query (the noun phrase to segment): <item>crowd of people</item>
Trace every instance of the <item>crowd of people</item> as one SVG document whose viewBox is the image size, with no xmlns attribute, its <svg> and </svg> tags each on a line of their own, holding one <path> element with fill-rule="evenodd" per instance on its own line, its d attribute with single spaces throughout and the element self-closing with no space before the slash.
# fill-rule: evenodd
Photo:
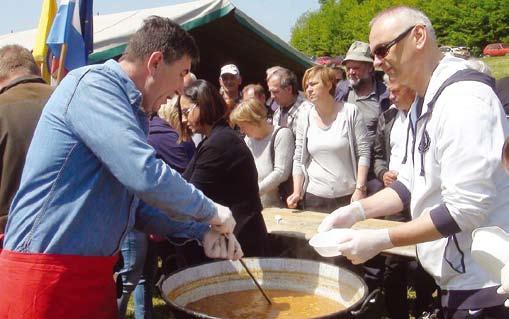
<svg viewBox="0 0 509 319">
<path fill-rule="evenodd" d="M 509 232 L 509 220 L 504 214 L 509 207 L 509 180 L 499 160 L 509 129 L 503 107 L 507 105 L 507 81 L 496 84 L 481 61 L 467 61 L 440 53 L 432 24 L 422 12 L 408 7 L 395 7 L 380 12 L 370 23 L 369 43 L 354 41 L 340 65 L 316 65 L 305 71 L 301 84 L 292 69 L 274 65 L 265 71 L 266 83 L 248 83 L 242 87 L 241 69 L 230 63 L 218 70 L 219 87 L 190 73 L 191 64 L 200 57 L 193 37 L 169 19 L 151 16 L 133 36 L 121 58 L 70 72 L 55 90 L 44 82 L 29 50 L 16 45 L 0 48 L 0 131 L 2 159 L 0 179 L 0 235 L 4 245 L 0 255 L 0 318 L 124 318 L 128 301 L 134 291 L 135 318 L 151 318 L 153 286 L 161 242 L 172 253 L 171 268 L 180 269 L 221 258 L 236 259 L 246 256 L 268 256 L 272 254 L 261 209 L 269 207 L 294 208 L 325 213 L 318 231 L 349 227 L 365 218 L 384 218 L 404 222 L 392 229 L 356 230 L 345 233 L 338 250 L 362 271 L 370 290 L 380 289 L 386 315 L 390 318 L 408 318 L 409 314 L 439 318 L 507 318 L 509 311 L 503 306 L 505 297 L 497 293 L 498 286 L 470 255 L 471 232 L 478 227 L 496 225 Z M 383 249 L 416 244 L 418 261 L 378 255 Z M 407 286 L 412 285 L 417 293 L 416 303 L 411 310 L 407 298 Z M 118 274 L 115 288 L 111 269 Z M 509 273 L 503 281 L 509 286 Z"/>
</svg>

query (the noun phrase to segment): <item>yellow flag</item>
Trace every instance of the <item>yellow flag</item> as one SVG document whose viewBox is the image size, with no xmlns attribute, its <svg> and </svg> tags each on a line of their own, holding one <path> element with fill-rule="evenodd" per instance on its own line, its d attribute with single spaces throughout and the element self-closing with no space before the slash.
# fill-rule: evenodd
<svg viewBox="0 0 509 319">
<path fill-rule="evenodd" d="M 50 80 L 50 75 L 47 70 L 46 63 L 47 62 L 46 57 L 48 48 L 46 44 L 46 40 L 51 28 L 57 9 L 56 0 L 44 0 L 38 26 L 37 35 L 35 45 L 33 49 L 33 55 L 35 60 L 42 69 L 42 75 L 45 80 L 48 81 Z"/>
</svg>

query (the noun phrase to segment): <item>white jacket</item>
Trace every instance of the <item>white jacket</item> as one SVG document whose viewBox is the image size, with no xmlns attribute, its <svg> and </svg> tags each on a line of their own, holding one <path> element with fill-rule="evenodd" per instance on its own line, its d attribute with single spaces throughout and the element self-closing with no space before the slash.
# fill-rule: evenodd
<svg viewBox="0 0 509 319">
<path fill-rule="evenodd" d="M 509 232 L 509 178 L 501 166 L 501 152 L 504 141 L 509 131 L 508 124 L 500 102 L 494 92 L 488 85 L 475 81 L 463 81 L 452 84 L 445 89 L 436 101 L 430 117 L 426 120 L 424 115 L 428 111 L 428 104 L 444 81 L 459 70 L 467 68 L 463 60 L 445 56 L 433 73 L 423 101 L 421 117 L 417 122 L 415 145 L 414 146 L 411 128 L 407 146 L 407 161 L 397 178 L 411 193 L 410 206 L 413 220 L 424 212 L 430 210 L 433 222 L 445 238 L 417 245 L 417 254 L 424 268 L 432 275 L 443 290 L 453 291 L 449 298 L 453 298 L 454 291 L 477 290 L 490 287 L 488 295 L 493 295 L 497 283 L 489 279 L 488 274 L 481 269 L 470 256 L 472 230 L 482 226 L 496 225 Z M 466 307 L 498 305 L 503 303 L 503 298 L 489 297 L 484 296 Z M 395 188 L 402 197 L 401 189 L 395 184 Z M 411 112 L 417 112 L 414 105 Z M 466 308 L 457 305 L 461 310 Z"/>
</svg>

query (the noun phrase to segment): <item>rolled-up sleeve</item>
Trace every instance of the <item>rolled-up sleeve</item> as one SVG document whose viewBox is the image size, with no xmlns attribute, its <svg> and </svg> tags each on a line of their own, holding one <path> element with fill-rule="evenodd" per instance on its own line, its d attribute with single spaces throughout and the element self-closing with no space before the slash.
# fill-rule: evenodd
<svg viewBox="0 0 509 319">
<path fill-rule="evenodd" d="M 497 173 L 502 173 L 500 166 L 500 154 L 505 136 L 501 118 L 499 114 L 499 103 L 493 92 L 486 86 L 479 83 L 463 82 L 462 86 L 454 85 L 443 92 L 440 102 L 445 104 L 440 106 L 442 114 L 438 117 L 436 140 L 436 156 L 440 166 L 441 191 L 443 202 L 431 210 L 430 215 L 437 229 L 445 236 L 461 231 L 468 231 L 482 225 L 487 216 L 492 210 L 497 191 L 494 179 Z M 465 96 L 464 92 L 476 92 L 475 96 L 471 94 Z"/>
</svg>

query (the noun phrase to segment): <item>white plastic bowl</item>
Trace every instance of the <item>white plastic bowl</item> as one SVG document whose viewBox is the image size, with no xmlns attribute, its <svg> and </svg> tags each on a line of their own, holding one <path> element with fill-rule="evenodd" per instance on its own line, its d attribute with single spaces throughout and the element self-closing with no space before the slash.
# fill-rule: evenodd
<svg viewBox="0 0 509 319">
<path fill-rule="evenodd" d="M 476 229 L 472 232 L 472 238 L 473 238 L 471 251 L 473 259 L 486 271 L 487 271 L 493 280 L 499 283 L 501 282 L 500 273 L 501 269 L 509 262 L 509 234 L 499 227 L 493 226 L 489 227 L 483 227 Z"/>
<path fill-rule="evenodd" d="M 317 251 L 317 253 L 324 257 L 332 257 L 341 255 L 341 253 L 338 249 L 339 244 L 344 241 L 345 237 L 349 236 L 352 230 L 347 228 L 336 228 L 328 231 L 319 233 L 315 235 L 309 240 L 309 244 Z"/>
</svg>

